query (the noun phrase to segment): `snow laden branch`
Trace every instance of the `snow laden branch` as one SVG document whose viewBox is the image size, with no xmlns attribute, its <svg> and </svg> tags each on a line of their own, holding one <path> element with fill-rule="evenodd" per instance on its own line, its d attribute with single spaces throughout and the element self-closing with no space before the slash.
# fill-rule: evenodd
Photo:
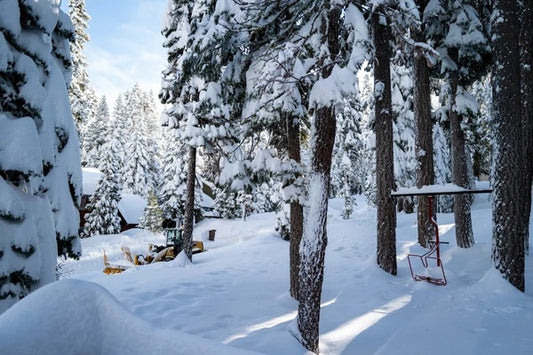
<svg viewBox="0 0 533 355">
<path fill-rule="evenodd" d="M 67 88 L 69 84 L 71 72 L 69 41 L 75 34 L 69 17 L 59 9 L 58 1 L 22 1 L 1 1 L 0 6 L 0 91 L 2 98 L 0 106 L 0 191 L 2 198 L 0 205 L 0 313 L 35 289 L 56 280 L 56 261 L 58 254 L 78 258 L 82 252 L 78 237 L 79 219 L 78 209 L 81 195 L 81 169 L 79 159 L 79 143 L 68 99 Z"/>
</svg>

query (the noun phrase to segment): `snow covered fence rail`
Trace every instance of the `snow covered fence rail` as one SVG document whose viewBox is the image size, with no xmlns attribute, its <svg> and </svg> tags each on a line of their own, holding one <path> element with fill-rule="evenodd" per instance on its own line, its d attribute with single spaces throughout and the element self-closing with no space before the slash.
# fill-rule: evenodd
<svg viewBox="0 0 533 355">
<path fill-rule="evenodd" d="M 395 197 L 406 196 L 425 196 L 446 195 L 480 193 L 491 193 L 493 189 L 487 188 L 480 188 L 470 189 L 461 187 L 454 184 L 449 184 L 441 185 L 435 184 L 437 185 L 427 185 L 420 188 L 413 187 L 409 188 L 399 188 L 395 191 L 391 191 L 391 196 Z"/>
</svg>

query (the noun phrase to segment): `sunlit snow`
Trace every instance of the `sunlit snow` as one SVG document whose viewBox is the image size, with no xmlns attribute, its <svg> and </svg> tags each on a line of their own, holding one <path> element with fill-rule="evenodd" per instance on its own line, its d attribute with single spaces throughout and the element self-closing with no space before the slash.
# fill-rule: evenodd
<svg viewBox="0 0 533 355">
<path fill-rule="evenodd" d="M 35 292 L 0 316 L 0 342 L 4 354 L 69 354 L 77 351 L 94 354 L 243 354 L 248 351 L 270 354 L 307 354 L 287 330 L 296 316 L 297 304 L 288 294 L 288 244 L 274 233 L 275 215 L 270 213 L 250 216 L 246 221 L 213 219 L 203 221 L 195 227 L 195 239 L 202 239 L 208 251 L 194 256 L 194 263 L 184 268 L 179 261 L 134 267 L 121 274 L 109 276 L 102 273 L 104 249 L 113 262 L 123 262 L 119 246 L 127 245 L 136 253 L 145 252 L 149 243 L 164 243 L 164 236 L 136 229 L 119 235 L 99 236 L 82 240 L 84 255 L 80 261 L 69 260 L 61 266 L 66 279 L 52 284 Z M 406 255 L 424 251 L 417 245 L 416 214 L 399 214 L 397 226 L 398 276 L 392 276 L 380 270 L 375 263 L 376 236 L 375 209 L 368 207 L 364 199 L 357 196 L 352 217 L 346 221 L 341 218 L 344 200 L 330 200 L 328 234 L 320 329 L 321 354 L 528 354 L 533 348 L 530 326 L 533 315 L 531 257 L 527 258 L 526 293 L 522 294 L 507 283 L 491 265 L 491 202 L 486 194 L 476 195 L 472 213 L 476 245 L 469 249 L 456 248 L 452 214 L 438 214 L 442 240 L 451 242 L 440 249 L 449 285 L 439 286 L 411 280 Z M 207 240 L 210 229 L 216 229 L 215 241 Z"/>
</svg>

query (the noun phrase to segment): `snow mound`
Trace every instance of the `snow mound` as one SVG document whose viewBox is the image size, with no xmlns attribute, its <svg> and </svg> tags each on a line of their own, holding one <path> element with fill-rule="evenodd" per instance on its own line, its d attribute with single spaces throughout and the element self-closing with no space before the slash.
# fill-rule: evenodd
<svg viewBox="0 0 533 355">
<path fill-rule="evenodd" d="M 148 323 L 134 316 L 105 289 L 95 283 L 78 280 L 63 280 L 48 285 L 26 297 L 0 316 L 0 342 L 4 354 L 161 354 L 165 353 L 182 354 L 240 354 L 251 353 L 240 349 L 239 350 L 195 336 L 173 330 L 155 328 Z"/>
</svg>

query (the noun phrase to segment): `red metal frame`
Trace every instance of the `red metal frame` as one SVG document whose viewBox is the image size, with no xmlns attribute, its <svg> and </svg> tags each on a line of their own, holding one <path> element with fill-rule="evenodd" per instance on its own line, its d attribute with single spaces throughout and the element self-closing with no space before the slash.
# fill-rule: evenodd
<svg viewBox="0 0 533 355">
<path fill-rule="evenodd" d="M 415 280 L 419 281 L 423 280 L 438 285 L 446 285 L 447 282 L 440 256 L 440 244 L 448 244 L 448 242 L 441 242 L 439 238 L 438 225 L 436 221 L 433 217 L 432 204 L 433 197 L 437 195 L 473 194 L 476 193 L 491 193 L 493 189 L 467 189 L 456 186 L 456 188 L 446 188 L 426 189 L 413 192 L 412 190 L 404 191 L 399 190 L 391 192 L 391 196 L 399 197 L 400 196 L 428 196 L 428 204 L 429 220 L 435 227 L 435 240 L 430 242 L 432 246 L 430 250 L 421 255 L 415 254 L 408 254 L 408 261 L 411 275 Z M 422 275 L 414 274 L 410 258 L 418 258 L 424 267 L 428 268 L 428 259 L 435 260 L 442 273 L 442 277 L 438 278 Z"/>
<path fill-rule="evenodd" d="M 421 255 L 417 254 L 408 254 L 407 257 L 411 275 L 414 280 L 419 281 L 426 281 L 436 285 L 446 285 L 447 282 L 442 262 L 440 258 L 440 244 L 441 244 L 439 236 L 438 225 L 433 215 L 433 210 L 432 206 L 433 196 L 427 196 L 428 200 L 428 211 L 430 222 L 434 225 L 435 229 L 435 241 L 430 241 L 433 245 L 430 250 L 425 253 Z M 443 277 L 432 277 L 424 275 L 414 274 L 411 262 L 411 257 L 420 259 L 420 260 L 425 269 L 429 266 L 428 259 L 436 260 L 437 265 L 440 269 Z M 443 244 L 447 244 L 446 242 L 442 242 Z"/>
</svg>

